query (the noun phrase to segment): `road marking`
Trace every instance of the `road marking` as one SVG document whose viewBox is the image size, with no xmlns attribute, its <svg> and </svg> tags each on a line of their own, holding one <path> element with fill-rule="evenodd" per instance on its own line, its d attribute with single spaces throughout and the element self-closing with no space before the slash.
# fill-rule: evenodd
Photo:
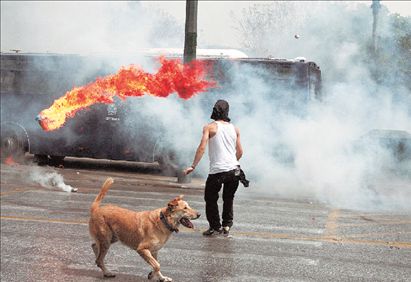
<svg viewBox="0 0 411 282">
<path fill-rule="evenodd" d="M 0 193 L 0 197 L 6 195 L 18 193 L 23 193 L 29 191 L 34 191 L 34 189 L 32 188 L 18 188 L 11 191 L 3 192 Z"/>
<path fill-rule="evenodd" d="M 335 237 L 338 225 L 337 221 L 340 215 L 340 210 L 338 209 L 334 209 L 329 213 L 325 227 L 324 237 L 327 238 L 331 237 Z"/>
<path fill-rule="evenodd" d="M 113 189 L 114 190 L 110 190 L 111 195 L 108 195 L 104 198 L 111 199 L 109 198 L 116 199 L 126 199 L 141 200 L 164 201 L 155 195 L 170 195 L 170 199 L 175 198 L 176 193 L 169 193 L 147 192 L 143 192 L 152 195 L 152 197 L 138 197 L 138 194 L 144 193 L 140 191 L 133 191 L 129 190 L 125 191 Z M 15 191 L 11 191 L 3 192 L 6 194 L 20 193 L 28 191 L 36 193 L 50 194 L 48 193 L 52 192 L 61 192 L 62 195 L 71 195 L 63 190 L 59 190 L 51 189 L 53 190 L 48 190 L 43 187 L 38 187 L 38 189 L 28 188 L 25 190 L 21 190 L 25 188 L 19 188 Z M 70 194 L 72 195 L 82 195 L 88 196 L 94 199 L 98 192 L 94 193 L 83 193 L 88 192 L 100 191 L 100 188 L 96 189 L 90 188 L 79 188 L 78 192 Z M 190 200 L 190 203 L 203 204 L 203 201 L 196 201 Z M 120 193 L 128 193 L 134 196 L 127 195 L 126 196 L 120 195 L 115 195 Z M 0 197 L 2 194 L 0 192 Z M 190 197 L 190 195 L 186 197 Z M 133 195 L 136 194 L 136 196 Z"/>
<path fill-rule="evenodd" d="M 274 223 L 266 222 L 265 224 L 259 223 L 236 223 L 236 226 L 240 227 L 244 229 L 253 230 L 261 230 L 264 232 L 278 232 L 279 230 L 284 232 L 285 231 L 289 233 L 293 233 L 294 232 L 300 234 L 307 234 L 305 233 L 314 234 L 321 234 L 325 231 L 324 230 L 323 228 L 314 228 L 300 227 L 296 227 L 281 225 L 277 225 Z M 208 222 L 205 220 L 201 221 L 197 221 L 199 222 L 203 222 L 208 225 Z"/>
<path fill-rule="evenodd" d="M 320 248 L 323 244 L 323 242 L 318 240 L 314 241 L 302 240 L 297 240 L 290 236 L 290 237 L 285 238 L 281 238 L 280 234 L 269 234 L 273 236 L 260 236 L 260 234 L 253 236 L 245 232 L 233 232 L 231 233 L 235 235 L 230 235 L 233 240 L 244 240 L 261 242 L 262 241 L 267 241 L 285 244 L 290 244 L 309 245 Z M 222 237 L 221 239 L 223 240 L 226 238 Z M 273 237 L 277 237 L 278 238 L 273 238 Z"/>
<path fill-rule="evenodd" d="M 240 235 L 245 237 L 249 236 L 253 237 L 269 239 L 284 239 L 291 240 L 312 241 L 316 241 L 334 243 L 340 243 L 363 244 L 368 245 L 389 246 L 407 248 L 411 248 L 411 242 L 395 242 L 379 240 L 365 240 L 355 239 L 347 237 L 325 236 L 313 236 L 307 237 L 290 234 L 280 233 L 281 234 L 258 232 L 232 232 L 234 236 Z"/>
<path fill-rule="evenodd" d="M 378 236 L 394 235 L 399 236 L 397 235 L 406 234 L 411 234 L 411 231 L 399 231 L 397 232 L 376 233 L 368 233 L 352 234 L 348 234 L 343 238 L 349 238 L 349 239 L 353 238 L 357 238 L 373 236 L 380 235 Z"/>
<path fill-rule="evenodd" d="M 6 220 L 25 221 L 43 222 L 50 223 L 68 224 L 75 225 L 88 225 L 88 222 L 86 221 L 71 221 L 59 219 L 54 219 L 38 218 L 26 217 L 6 216 L 0 216 L 1 221 L 2 220 Z"/>
<path fill-rule="evenodd" d="M 340 224 L 340 227 L 353 227 L 364 226 L 379 225 L 377 226 L 384 225 L 402 225 L 411 224 L 411 221 L 409 220 L 397 221 L 388 221 L 388 218 L 387 221 L 371 221 L 364 223 L 346 223 Z"/>
<path fill-rule="evenodd" d="M 342 243 L 355 244 L 381 246 L 404 248 L 411 249 L 411 242 L 396 242 L 380 240 L 362 240 L 346 237 L 326 236 L 313 236 L 307 237 L 290 234 L 282 233 L 254 232 L 244 232 L 238 231 L 232 233 L 235 239 L 236 236 L 249 237 L 268 239 L 282 239 L 286 240 L 303 241 L 322 242 L 337 243 L 344 244 Z M 74 221 L 58 219 L 36 218 L 27 217 L 5 216 L 0 216 L 0 220 L 25 221 L 39 222 L 76 225 L 83 225 L 87 226 L 89 222 L 80 220 Z M 181 232 L 184 233 L 192 233 L 196 231 L 182 229 Z M 330 222 L 333 222 L 338 214 L 334 213 L 333 218 Z M 332 224 L 329 230 L 333 231 Z"/>
</svg>

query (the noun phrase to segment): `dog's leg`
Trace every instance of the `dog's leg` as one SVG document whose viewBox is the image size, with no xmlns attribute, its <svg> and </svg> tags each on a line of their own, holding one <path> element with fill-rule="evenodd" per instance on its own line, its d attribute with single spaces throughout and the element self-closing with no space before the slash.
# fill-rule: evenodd
<svg viewBox="0 0 411 282">
<path fill-rule="evenodd" d="M 154 259 L 158 262 L 159 262 L 158 257 L 158 251 L 155 251 L 151 252 L 151 253 Z"/>
<path fill-rule="evenodd" d="M 117 242 L 119 240 L 116 234 L 113 233 L 111 241 L 111 244 L 113 244 Z"/>
<path fill-rule="evenodd" d="M 99 242 L 98 247 L 98 254 L 96 260 L 96 262 L 97 266 L 101 268 L 105 277 L 115 277 L 115 275 L 106 269 L 104 262 L 104 259 L 107 253 L 110 246 L 110 243 L 108 242 Z"/>
<path fill-rule="evenodd" d="M 96 243 L 93 243 L 91 246 L 96 257 L 96 260 L 99 252 L 98 247 Z M 117 242 L 118 240 L 118 238 L 114 233 L 110 243 L 113 244 Z"/>
<path fill-rule="evenodd" d="M 159 263 L 160 263 L 158 259 L 158 253 L 156 250 L 155 252 L 151 252 L 152 255 L 155 260 Z M 151 271 L 148 276 L 148 279 L 151 280 L 151 276 L 153 275 L 153 271 Z"/>
<path fill-rule="evenodd" d="M 153 271 L 149 273 L 148 278 L 150 280 L 166 282 L 172 281 L 172 279 L 168 277 L 162 275 L 160 271 L 160 265 L 159 263 L 153 255 L 148 249 L 144 249 L 140 250 L 137 250 L 138 254 L 149 264 L 150 264 L 153 269 Z M 155 252 L 154 255 L 157 256 L 157 252 Z"/>
<path fill-rule="evenodd" d="M 99 251 L 96 243 L 93 243 L 91 246 L 95 255 L 96 259 L 97 259 L 97 258 Z"/>
<path fill-rule="evenodd" d="M 151 253 L 155 260 L 159 263 L 158 258 L 157 259 L 158 252 L 151 252 Z M 148 275 L 148 279 L 150 280 L 152 279 L 153 271 L 151 271 Z"/>
</svg>

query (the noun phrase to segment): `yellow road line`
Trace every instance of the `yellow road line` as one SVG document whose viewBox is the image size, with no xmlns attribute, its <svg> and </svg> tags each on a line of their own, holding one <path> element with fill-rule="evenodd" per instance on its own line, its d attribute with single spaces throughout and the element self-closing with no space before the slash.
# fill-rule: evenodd
<svg viewBox="0 0 411 282">
<path fill-rule="evenodd" d="M 88 222 L 86 221 L 74 221 L 58 219 L 37 218 L 27 217 L 6 216 L 0 216 L 1 221 L 2 220 L 6 220 L 25 221 L 45 222 L 48 223 L 59 223 L 63 224 L 80 225 L 88 225 Z"/>
<path fill-rule="evenodd" d="M 364 223 L 342 223 L 338 226 L 343 227 L 349 227 L 364 226 L 379 225 L 377 226 L 384 225 L 402 225 L 411 224 L 411 220 L 395 221 L 389 221 L 387 218 L 386 221 L 372 221 Z"/>
<path fill-rule="evenodd" d="M 326 226 L 325 224 L 325 229 L 324 236 L 326 237 L 330 237 L 336 236 L 336 233 L 338 225 L 337 221 L 340 215 L 340 211 L 339 209 L 335 209 L 331 211 L 328 216 Z"/>
<path fill-rule="evenodd" d="M 2 192 L 1 191 L 0 196 L 9 195 L 9 194 L 22 193 L 27 191 L 31 191 L 33 190 L 34 192 L 33 188 L 19 188 L 12 190 L 13 191 Z"/>
<path fill-rule="evenodd" d="M 379 233 L 372 232 L 374 233 L 368 233 L 352 234 L 348 234 L 343 237 L 345 238 L 356 238 L 367 237 L 375 235 L 383 236 L 390 235 L 396 235 L 396 236 L 400 234 L 411 234 L 411 231 L 401 231 L 397 232 L 393 232 Z"/>
<path fill-rule="evenodd" d="M 312 236 L 308 237 L 295 235 L 291 234 L 281 233 L 255 232 L 233 232 L 233 234 L 242 236 L 247 237 L 252 237 L 268 239 L 285 239 L 292 240 L 311 241 L 335 243 L 341 243 L 360 244 L 364 245 L 385 246 L 403 248 L 411 249 L 411 242 L 398 242 L 378 240 L 360 240 L 354 239 L 347 237 L 325 236 Z"/>
<path fill-rule="evenodd" d="M 411 242 L 396 242 L 380 240 L 360 240 L 347 237 L 325 236 L 308 236 L 310 237 L 296 235 L 296 234 L 277 233 L 261 232 L 240 232 L 232 232 L 232 234 L 236 236 L 267 239 L 275 239 L 296 240 L 316 242 L 342 243 L 357 244 L 366 245 L 383 246 L 403 248 L 411 249 Z M 58 219 L 36 218 L 27 217 L 5 216 L 0 216 L 0 220 L 27 221 L 38 222 L 53 223 L 75 225 L 88 225 L 88 222 L 85 220 L 80 220 L 74 221 Z M 179 231 L 185 233 L 189 233 L 196 232 L 189 229 L 183 229 Z M 330 230 L 332 231 L 332 227 Z"/>
<path fill-rule="evenodd" d="M 391 247 L 404 248 L 411 249 L 411 242 L 395 242 L 391 241 L 373 240 L 358 240 L 346 238 L 344 238 L 339 242 L 344 243 L 356 244 L 371 245 L 387 246 Z"/>
<path fill-rule="evenodd" d="M 350 219 L 361 219 L 370 222 L 383 221 L 390 220 L 391 216 L 391 215 L 376 213 L 371 213 L 373 214 L 368 213 L 364 214 L 365 213 L 359 213 L 357 214 L 343 214 L 342 213 L 341 218 Z"/>
</svg>

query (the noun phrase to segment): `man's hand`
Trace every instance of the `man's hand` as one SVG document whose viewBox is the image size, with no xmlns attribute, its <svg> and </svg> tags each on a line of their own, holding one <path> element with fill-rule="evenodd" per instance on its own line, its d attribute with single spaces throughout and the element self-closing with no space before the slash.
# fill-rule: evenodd
<svg viewBox="0 0 411 282">
<path fill-rule="evenodd" d="M 187 175 L 191 173 L 191 172 L 195 170 L 194 169 L 191 165 L 190 167 L 188 167 L 183 171 L 185 175 Z"/>
</svg>

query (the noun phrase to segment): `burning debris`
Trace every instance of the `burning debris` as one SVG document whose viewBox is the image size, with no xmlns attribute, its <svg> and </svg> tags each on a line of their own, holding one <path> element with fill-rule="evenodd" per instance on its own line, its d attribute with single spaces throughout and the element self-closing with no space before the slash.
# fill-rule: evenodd
<svg viewBox="0 0 411 282">
<path fill-rule="evenodd" d="M 51 131 L 60 128 L 65 122 L 67 118 L 71 118 L 79 111 L 97 103 L 111 104 L 115 95 L 124 100 L 128 97 L 139 97 L 147 94 L 159 97 L 166 97 L 175 91 L 181 99 L 188 99 L 200 92 L 206 91 L 210 87 L 214 86 L 215 83 L 204 79 L 206 67 L 201 61 L 194 61 L 189 64 L 182 64 L 179 59 L 170 60 L 160 57 L 161 66 L 155 75 L 146 72 L 136 65 L 131 65 L 127 67 L 122 67 L 117 74 L 111 75 L 101 78 L 97 78 L 96 81 L 81 87 L 77 87 L 68 92 L 62 97 L 54 101 L 51 107 L 42 111 L 36 118 L 44 131 Z"/>
<path fill-rule="evenodd" d="M 14 166 L 18 164 L 14 161 L 14 160 L 12 156 L 7 157 L 4 161 L 4 164 L 11 166 Z"/>
</svg>

